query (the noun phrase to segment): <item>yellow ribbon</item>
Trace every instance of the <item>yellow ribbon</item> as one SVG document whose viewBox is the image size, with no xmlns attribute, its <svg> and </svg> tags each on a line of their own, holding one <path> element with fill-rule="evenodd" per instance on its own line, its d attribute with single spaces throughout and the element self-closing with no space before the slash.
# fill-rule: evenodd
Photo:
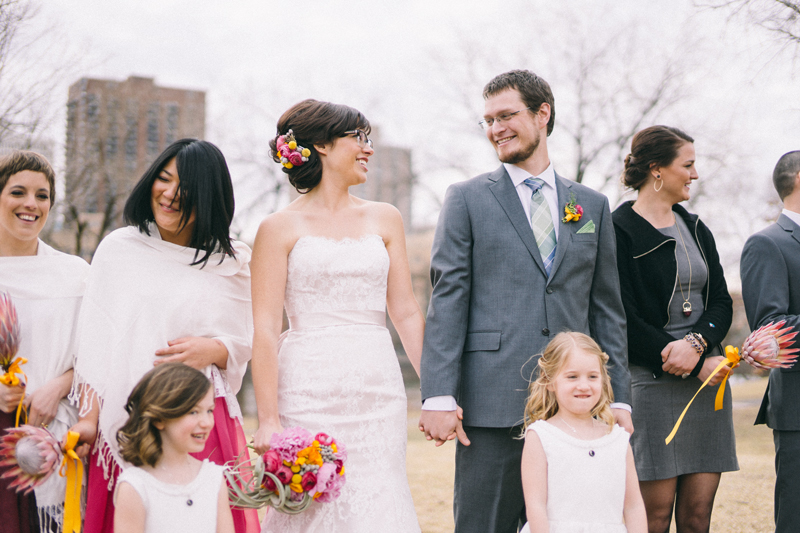
<svg viewBox="0 0 800 533">
<path fill-rule="evenodd" d="M 27 377 L 20 367 L 20 365 L 27 363 L 27 359 L 20 357 L 16 357 L 10 364 L 5 374 L 0 377 L 0 383 L 12 387 L 19 385 L 21 381 L 18 376 L 19 373 L 24 376 L 27 383 Z M 19 427 L 19 422 L 21 413 L 25 412 L 25 420 L 27 420 L 27 412 L 23 404 L 23 402 L 25 397 L 24 390 L 16 410 L 16 418 L 15 427 Z"/>
<path fill-rule="evenodd" d="M 665 440 L 667 445 L 672 441 L 686 413 L 694 400 L 699 393 L 709 382 L 724 366 L 729 365 L 733 368 L 737 366 L 740 360 L 738 349 L 728 345 L 725 349 L 726 358 L 720 363 L 703 383 L 684 409 L 672 430 Z M 725 387 L 729 374 L 726 375 L 721 382 L 716 395 L 715 402 L 715 411 L 722 409 Z"/>
<path fill-rule="evenodd" d="M 80 533 L 81 529 L 81 524 L 80 499 L 83 476 L 83 464 L 74 449 L 78 442 L 80 434 L 76 432 L 69 431 L 67 435 L 65 446 L 63 451 L 64 455 L 59 474 L 67 478 L 63 518 L 63 531 L 66 533 Z"/>
</svg>

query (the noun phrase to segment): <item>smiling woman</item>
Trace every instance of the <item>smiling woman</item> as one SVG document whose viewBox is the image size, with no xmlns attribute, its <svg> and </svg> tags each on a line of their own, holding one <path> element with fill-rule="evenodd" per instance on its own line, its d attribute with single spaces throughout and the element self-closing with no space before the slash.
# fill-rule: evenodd
<svg viewBox="0 0 800 533">
<path fill-rule="evenodd" d="M 89 533 L 113 530 L 114 510 L 111 496 L 118 474 L 131 466 L 120 453 L 114 434 L 126 418 L 126 399 L 136 383 L 149 369 L 167 362 L 182 363 L 202 371 L 213 383 L 215 424 L 196 457 L 221 465 L 245 454 L 245 441 L 241 426 L 242 417 L 236 397 L 251 353 L 252 318 L 250 304 L 249 247 L 230 238 L 229 230 L 234 211 L 232 182 L 224 156 L 213 143 L 185 138 L 170 145 L 149 168 L 133 190 L 125 205 L 124 216 L 129 226 L 113 232 L 102 241 L 94 257 L 87 286 L 86 307 L 79 324 L 80 339 L 73 396 L 81 401 L 81 419 L 74 427 L 84 444 L 96 443 L 90 463 L 85 531 Z M 256 511 L 233 511 L 236 533 L 249 533 L 258 529 Z"/>
<path fill-rule="evenodd" d="M 28 424 L 47 427 L 59 440 L 77 419 L 77 411 L 66 399 L 73 377 L 72 371 L 74 332 L 89 266 L 83 259 L 58 252 L 38 238 L 46 223 L 54 198 L 54 173 L 48 161 L 41 155 L 27 151 L 16 151 L 0 160 L 0 291 L 10 295 L 19 316 L 21 335 L 18 356 L 29 360 L 21 367 L 28 377 L 26 387 L 0 385 L 0 429 L 14 426 L 17 406 L 24 396 L 23 403 L 28 406 Z M 65 488 L 65 478 L 53 475 L 45 484 L 35 489 L 32 496 L 19 496 L 6 488 L 12 480 L 0 479 L 0 507 L 3 511 L 3 531 L 21 532 L 58 529 Z"/>
<path fill-rule="evenodd" d="M 668 446 L 663 443 L 678 415 L 712 371 L 723 359 L 719 345 L 731 326 L 732 306 L 713 236 L 705 224 L 678 204 L 690 198 L 691 185 L 698 177 L 695 162 L 694 139 L 678 129 L 664 126 L 652 126 L 637 133 L 633 139 L 630 154 L 626 157 L 623 183 L 638 192 L 636 201 L 623 203 L 612 213 L 616 233 L 619 276 L 627 323 L 634 431 L 631 441 L 651 531 L 668 531 L 674 510 L 678 531 L 692 524 L 707 531 L 721 472 L 738 470 L 735 447 L 729 385 L 725 384 L 725 404 L 721 411 L 697 409 L 688 413 L 682 424 L 689 429 L 681 434 Z M 698 396 L 697 401 L 713 405 L 716 386 L 731 369 L 725 367 Z"/>
</svg>

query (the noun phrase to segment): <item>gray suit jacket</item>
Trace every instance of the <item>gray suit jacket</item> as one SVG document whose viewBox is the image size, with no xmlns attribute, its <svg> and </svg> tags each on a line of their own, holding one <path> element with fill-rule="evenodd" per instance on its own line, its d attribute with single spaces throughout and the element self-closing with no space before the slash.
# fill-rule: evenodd
<svg viewBox="0 0 800 533">
<path fill-rule="evenodd" d="M 740 265 L 742 285 L 742 294 L 749 325 L 754 330 L 770 322 L 785 320 L 788 326 L 800 329 L 800 227 L 782 213 L 776 223 L 753 235 L 747 241 L 743 250 Z M 796 364 L 790 369 L 773 369 L 770 373 L 768 387 L 755 423 L 765 423 L 772 429 L 788 431 L 800 431 L 800 364 Z"/>
<path fill-rule="evenodd" d="M 607 197 L 556 175 L 559 214 L 573 193 L 585 212 L 580 222 L 560 223 L 556 254 L 550 278 L 547 278 L 535 238 L 511 179 L 503 168 L 450 186 L 438 222 L 432 250 L 431 269 L 433 291 L 429 308 L 422 357 L 421 385 L 423 398 L 452 394 L 464 410 L 464 425 L 484 427 L 509 427 L 522 423 L 528 383 L 536 363 L 528 360 L 541 352 L 557 332 L 568 330 L 590 334 L 610 356 L 610 373 L 616 401 L 630 403 L 630 376 L 627 368 L 626 321 L 621 300 L 616 261 L 615 236 Z M 578 230 L 592 220 L 596 232 L 577 234 Z"/>
</svg>

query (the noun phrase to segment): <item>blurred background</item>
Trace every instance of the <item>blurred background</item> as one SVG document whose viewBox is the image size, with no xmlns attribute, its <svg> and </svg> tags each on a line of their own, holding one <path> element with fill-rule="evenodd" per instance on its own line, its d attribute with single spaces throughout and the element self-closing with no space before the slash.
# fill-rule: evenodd
<svg viewBox="0 0 800 533">
<path fill-rule="evenodd" d="M 23 147 L 43 152 L 58 171 L 57 203 L 44 237 L 56 248 L 90 258 L 100 239 L 120 224 L 120 211 L 132 185 L 167 144 L 188 135 L 217 143 L 229 161 L 236 191 L 235 235 L 251 243 L 260 219 L 291 201 L 288 183 L 267 152 L 279 114 L 296 102 L 308 97 L 352 105 L 365 113 L 372 123 L 376 154 L 370 161 L 369 181 L 353 193 L 397 205 L 404 217 L 416 293 L 424 312 L 430 293 L 428 270 L 433 230 L 447 185 L 497 167 L 496 155 L 477 124 L 483 110 L 481 88 L 493 76 L 516 67 L 531 69 L 549 82 L 555 95 L 556 125 L 549 144 L 556 172 L 606 193 L 613 206 L 632 196 L 620 187 L 619 176 L 634 132 L 655 123 L 679 127 L 695 138 L 700 178 L 687 208 L 699 214 L 716 237 L 737 311 L 729 342 L 739 345 L 748 331 L 741 306 L 738 260 L 745 238 L 774 220 L 781 206 L 771 184 L 771 171 L 780 154 L 800 148 L 800 104 L 797 73 L 800 48 L 800 2 L 780 0 L 665 0 L 655 3 L 630 0 L 494 1 L 349 0 L 265 1 L 141 0 L 133 3 L 90 0 L 0 0 L 0 153 Z M 414 373 L 404 362 L 410 392 L 417 390 Z M 252 395 L 243 390 L 243 407 L 250 411 Z"/>
</svg>

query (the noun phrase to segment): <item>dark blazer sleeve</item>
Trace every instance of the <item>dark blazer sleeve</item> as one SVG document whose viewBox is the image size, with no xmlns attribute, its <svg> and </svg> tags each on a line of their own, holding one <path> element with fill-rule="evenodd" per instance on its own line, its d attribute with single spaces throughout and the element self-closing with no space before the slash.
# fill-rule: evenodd
<svg viewBox="0 0 800 533">
<path fill-rule="evenodd" d="M 635 290 L 634 281 L 640 274 L 635 266 L 630 243 L 624 233 L 615 227 L 617 235 L 617 262 L 622 300 L 627 320 L 628 346 L 628 356 L 629 362 L 650 369 L 657 376 L 663 374 L 661 352 L 665 346 L 676 339 L 661 328 L 653 326 L 645 321 L 639 306 L 646 305 L 650 300 L 646 294 L 638 294 Z"/>
<path fill-rule="evenodd" d="M 703 313 L 691 329 L 692 332 L 700 333 L 707 342 L 707 353 L 722 342 L 730 329 L 733 314 L 732 299 L 729 293 L 713 236 L 708 228 L 700 221 L 698 230 L 703 236 L 703 240 L 707 242 L 704 253 L 708 254 L 706 260 L 708 266 L 709 286 L 708 300 Z"/>
<path fill-rule="evenodd" d="M 630 387 L 630 373 L 628 369 L 628 353 L 625 311 L 621 302 L 614 230 L 608 200 L 604 198 L 602 213 L 602 218 L 596 226 L 599 230 L 597 255 L 589 302 L 589 314 L 591 335 L 609 356 L 609 371 L 615 402 L 631 404 Z"/>
<path fill-rule="evenodd" d="M 790 304 L 789 269 L 779 244 L 769 236 L 763 233 L 756 233 L 749 238 L 744 247 L 740 263 L 743 299 L 750 329 L 754 330 L 771 322 L 786 320 L 786 325 L 796 329 L 800 328 L 800 315 L 789 314 Z"/>
<path fill-rule="evenodd" d="M 468 325 L 472 268 L 472 237 L 469 213 L 463 193 L 458 186 L 451 186 L 447 191 L 435 233 L 431 259 L 431 278 L 433 289 L 428 311 L 421 363 L 421 388 L 423 401 L 429 397 L 448 395 L 458 398 L 461 370 L 461 361 Z"/>
</svg>

